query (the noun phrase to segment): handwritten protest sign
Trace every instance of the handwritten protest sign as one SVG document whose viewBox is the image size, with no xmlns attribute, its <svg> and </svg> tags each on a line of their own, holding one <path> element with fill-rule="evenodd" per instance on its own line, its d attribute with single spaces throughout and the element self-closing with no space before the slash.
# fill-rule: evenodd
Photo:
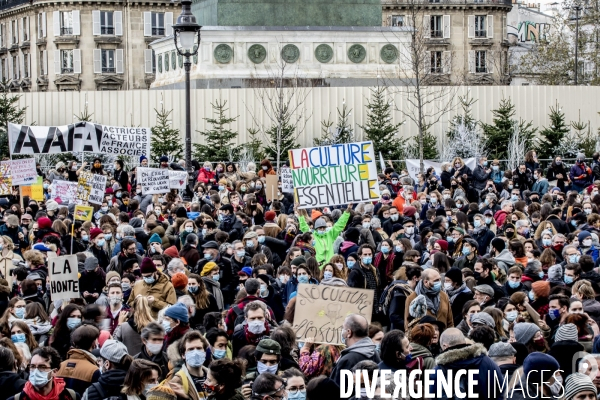
<svg viewBox="0 0 600 400">
<path fill-rule="evenodd" d="M 405 159 L 407 170 L 410 177 L 417 181 L 417 176 L 420 172 L 420 159 Z M 423 160 L 424 168 L 426 170 L 431 167 L 433 167 L 438 177 L 441 176 L 442 171 L 441 167 L 443 163 L 426 160 Z M 468 167 L 474 170 L 476 166 L 476 158 L 469 158 L 463 160 Z"/>
<path fill-rule="evenodd" d="M 292 173 L 290 168 L 284 167 L 280 169 L 280 174 L 282 185 L 282 192 L 285 193 L 292 193 L 293 191 L 293 178 Z"/>
<path fill-rule="evenodd" d="M 9 124 L 8 129 L 10 148 L 10 154 L 55 154 L 69 152 L 88 152 L 139 157 L 150 154 L 150 144 L 151 132 L 150 128 L 134 127 L 118 127 L 96 124 L 89 122 L 78 122 L 74 124 L 62 126 L 32 126 Z"/>
<path fill-rule="evenodd" d="M 66 205 L 77 201 L 77 192 L 78 184 L 77 182 L 63 181 L 57 181 L 55 180 L 52 185 L 51 199 Z"/>
<path fill-rule="evenodd" d="M 375 201 L 381 198 L 377 178 L 377 166 L 372 142 L 347 143 L 346 144 L 290 150 L 289 155 L 292 172 L 295 199 L 300 208 L 309 208 Z"/>
<path fill-rule="evenodd" d="M 266 177 L 265 194 L 266 192 L 267 201 L 270 202 L 277 198 L 278 188 L 278 176 L 276 175 L 267 175 Z"/>
<path fill-rule="evenodd" d="M 166 193 L 170 191 L 170 186 L 169 169 L 145 168 L 141 168 L 137 168 L 138 183 L 142 186 L 142 194 L 153 194 Z"/>
<path fill-rule="evenodd" d="M 188 173 L 185 171 L 176 171 L 170 170 L 169 173 L 169 188 L 172 189 L 185 189 L 188 179 Z"/>
<path fill-rule="evenodd" d="M 79 176 L 77 191 L 77 199 L 84 201 L 87 201 L 92 204 L 102 204 L 106 188 L 107 177 L 103 175 L 95 174 L 86 171 L 82 171 Z"/>
<path fill-rule="evenodd" d="M 37 177 L 36 164 L 35 159 L 29 158 L 25 159 L 13 160 L 11 162 L 11 169 L 12 185 L 24 185 L 31 184 L 36 181 Z"/>
<path fill-rule="evenodd" d="M 299 284 L 297 290 L 295 312 L 293 328 L 296 333 L 296 338 L 299 343 L 313 337 L 315 343 L 341 344 L 341 333 L 344 320 L 348 314 L 359 314 L 365 317 L 370 324 L 374 298 L 374 290 L 352 288 L 344 286 L 338 286 Z"/>
<path fill-rule="evenodd" d="M 80 297 L 79 289 L 78 268 L 77 255 L 68 255 L 64 256 L 48 258 L 48 268 L 50 279 L 51 296 L 53 300 L 67 300 Z"/>
<path fill-rule="evenodd" d="M 75 220 L 84 221 L 90 221 L 92 220 L 93 212 L 94 211 L 93 207 L 80 205 L 76 205 L 74 211 L 74 218 Z"/>
</svg>

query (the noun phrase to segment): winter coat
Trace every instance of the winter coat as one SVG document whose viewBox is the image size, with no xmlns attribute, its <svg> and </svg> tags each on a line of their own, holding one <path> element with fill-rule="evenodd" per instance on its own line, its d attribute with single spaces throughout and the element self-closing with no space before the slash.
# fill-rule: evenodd
<svg viewBox="0 0 600 400">
<path fill-rule="evenodd" d="M 56 374 L 56 376 L 65 380 L 66 387 L 72 389 L 77 393 L 81 395 L 83 394 L 90 384 L 97 382 L 101 374 L 96 362 L 96 358 L 90 353 L 86 351 L 78 349 L 72 349 L 67 354 L 67 359 L 61 363 L 60 368 Z"/>
<path fill-rule="evenodd" d="M 376 346 L 369 337 L 365 337 L 352 345 L 352 346 L 346 348 L 341 352 L 340 356 L 331 373 L 330 378 L 336 382 L 336 384 L 340 385 L 340 376 L 342 370 L 350 370 L 358 363 L 366 360 L 370 360 L 376 363 L 382 362 L 376 350 Z"/>
<path fill-rule="evenodd" d="M 592 175 L 592 171 L 585 163 L 581 163 L 579 166 L 576 162 L 570 169 L 569 176 L 574 186 L 582 188 L 591 184 L 593 176 Z M 583 176 L 585 173 L 585 177 Z"/>
<path fill-rule="evenodd" d="M 398 329 L 404 331 L 404 324 L 405 318 L 404 314 L 407 296 L 412 293 L 412 289 L 408 285 L 407 280 L 394 280 L 385 288 L 380 299 L 380 304 L 382 305 L 384 312 L 388 317 L 390 321 L 390 329 Z"/>
<path fill-rule="evenodd" d="M 485 255 L 490 244 L 493 239 L 494 239 L 495 235 L 487 226 L 484 226 L 479 229 L 474 230 L 472 234 L 473 239 L 477 240 L 478 246 L 478 254 L 481 256 Z"/>
<path fill-rule="evenodd" d="M 21 249 L 25 249 L 29 247 L 29 241 L 28 236 L 24 234 L 23 230 L 20 226 L 15 228 L 8 228 L 6 224 L 0 225 L 0 235 L 4 236 L 8 236 L 13 240 L 14 246 L 13 252 L 19 255 L 23 255 Z M 19 233 L 23 233 L 23 237 L 21 241 L 19 238 Z"/>
<path fill-rule="evenodd" d="M 226 215 L 223 219 L 219 225 L 219 230 L 228 233 L 229 237 L 228 241 L 231 243 L 236 240 L 242 240 L 244 234 L 244 230 L 242 222 L 234 215 Z"/>
<path fill-rule="evenodd" d="M 133 318 L 130 318 L 127 322 L 118 326 L 113 335 L 115 339 L 121 342 L 126 346 L 128 350 L 128 354 L 138 354 L 141 350 L 143 346 L 141 335 L 138 331 L 135 325 Z"/>
<path fill-rule="evenodd" d="M 121 275 L 123 275 L 123 263 L 129 259 L 124 259 L 121 256 L 120 251 L 119 253 L 111 258 L 107 271 L 107 272 L 114 271 L 120 274 Z M 142 264 L 143 259 L 140 255 L 136 253 L 135 256 L 136 257 L 138 262 L 138 266 Z M 121 244 L 117 244 L 118 246 Z"/>
<path fill-rule="evenodd" d="M 505 249 L 496 257 L 494 257 L 494 259 L 500 268 L 502 268 L 506 274 L 508 274 L 508 270 L 513 266 L 515 265 L 516 261 L 514 257 L 511 252 L 507 249 Z"/>
<path fill-rule="evenodd" d="M 134 299 L 139 295 L 146 297 L 149 296 L 154 296 L 154 301 L 150 305 L 153 318 L 157 318 L 159 311 L 168 306 L 175 304 L 177 300 L 174 287 L 173 286 L 165 274 L 158 272 L 158 279 L 151 285 L 147 284 L 144 280 L 140 280 L 135 283 L 129 298 L 128 304 L 132 307 Z"/>
<path fill-rule="evenodd" d="M 553 214 L 550 214 L 546 220 L 546 221 L 552 223 L 557 232 L 562 234 L 566 236 L 567 235 L 571 232 L 571 231 L 568 224 L 557 216 Z"/>
<path fill-rule="evenodd" d="M 191 268 L 191 267 L 196 266 L 201 257 L 196 247 L 194 246 L 189 245 L 185 245 L 181 250 L 178 255 L 182 258 L 185 259 L 185 263 Z"/>
<path fill-rule="evenodd" d="M 540 194 L 540 196 L 542 196 L 548 192 L 549 188 L 549 184 L 547 179 L 539 177 L 535 182 L 532 187 L 532 192 L 536 192 Z"/>
<path fill-rule="evenodd" d="M 532 182 L 532 171 L 526 168 L 526 172 L 521 174 L 518 169 L 512 172 L 512 178 L 514 185 L 514 189 L 518 189 L 522 192 L 531 188 Z"/>
<path fill-rule="evenodd" d="M 20 375 L 14 372 L 9 371 L 0 372 L 0 392 L 6 395 L 11 395 L 20 393 L 27 381 L 22 379 Z"/>
<path fill-rule="evenodd" d="M 82 296 L 87 291 L 90 295 L 95 293 L 99 295 L 101 294 L 104 287 L 106 286 L 105 277 L 106 276 L 102 270 L 94 271 L 89 271 L 85 270 L 81 275 L 79 282 L 79 289 Z M 88 302 L 92 302 L 97 299 L 89 295 L 89 297 L 85 298 Z"/>
<path fill-rule="evenodd" d="M 426 370 L 430 369 L 434 369 L 436 365 L 435 360 L 430 350 L 426 347 L 416 343 L 409 343 L 412 348 L 411 355 L 412 353 L 413 358 L 420 357 L 423 359 L 423 368 Z"/>
<path fill-rule="evenodd" d="M 451 304 L 451 308 L 454 322 L 454 326 L 456 326 L 460 323 L 463 318 L 462 313 L 462 308 L 466 302 L 473 299 L 473 294 L 470 289 L 467 287 L 456 296 Z"/>
<path fill-rule="evenodd" d="M 480 191 L 484 189 L 487 183 L 488 179 L 490 179 L 490 173 L 486 173 L 485 167 L 480 164 L 478 164 L 475 168 L 473 172 L 473 187 L 476 189 Z"/>
<path fill-rule="evenodd" d="M 127 372 L 126 370 L 114 369 L 104 371 L 98 380 L 98 383 L 90 386 L 88 388 L 82 396 L 82 400 L 102 400 L 112 396 L 120 396 Z"/>
<path fill-rule="evenodd" d="M 211 183 L 210 180 L 215 179 L 215 172 L 212 170 L 208 171 L 204 167 L 200 169 L 198 177 L 198 182 L 203 182 L 203 183 L 208 185 L 212 185 L 212 181 Z"/>
<path fill-rule="evenodd" d="M 145 346 L 142 346 L 142 350 L 134 356 L 134 359 L 141 359 L 145 360 L 150 361 L 157 364 L 161 369 L 161 376 L 159 377 L 159 381 L 164 380 L 167 375 L 169 371 L 169 367 L 168 366 L 169 360 L 166 352 L 162 352 L 156 355 L 149 355 L 147 351 Z"/>
<path fill-rule="evenodd" d="M 334 256 L 333 248 L 333 244 L 335 240 L 345 228 L 350 217 L 350 213 L 346 211 L 340 217 L 330 230 L 324 234 L 313 234 L 313 238 L 315 242 L 316 259 L 319 264 L 329 261 Z M 303 233 L 310 232 L 311 230 L 306 221 L 304 215 L 299 215 L 299 225 L 300 229 Z"/>
<path fill-rule="evenodd" d="M 447 327 L 445 328 L 454 327 L 454 322 L 453 315 L 448 295 L 445 292 L 439 291 L 440 300 L 437 315 L 435 315 L 428 309 L 426 314 L 435 318 Z M 409 320 L 409 316 L 411 321 L 413 317 L 410 317 L 409 310 L 410 303 L 418 296 L 416 292 L 413 292 L 406 300 L 404 315 L 405 315 L 405 326 L 408 326 Z"/>
<path fill-rule="evenodd" d="M 486 399 L 491 400 L 502 399 L 502 393 L 497 387 L 495 391 L 490 385 L 494 382 L 502 382 L 501 372 L 497 365 L 487 356 L 487 352 L 484 346 L 480 343 L 476 343 L 471 345 L 466 344 L 455 346 L 446 350 L 436 358 L 437 365 L 434 371 L 434 375 L 440 374 L 446 378 L 431 376 L 433 383 L 430 389 L 430 393 L 437 393 L 437 383 L 443 379 L 448 382 L 449 371 L 452 371 L 452 379 L 458 371 L 467 370 L 476 370 L 479 372 L 474 375 L 477 380 L 477 385 L 474 385 L 473 389 L 480 399 Z M 460 380 L 460 385 L 462 393 L 467 393 L 467 374 L 464 374 Z M 435 396 L 439 399 L 450 399 L 442 389 L 442 396 Z M 453 384 L 453 390 L 458 389 Z"/>
<path fill-rule="evenodd" d="M 223 294 L 220 288 L 220 283 L 205 275 L 202 279 L 207 289 L 211 295 L 215 298 L 218 309 L 221 311 L 223 310 L 225 305 L 224 298 Z"/>
<path fill-rule="evenodd" d="M 582 301 L 583 307 L 583 311 L 589 315 L 593 320 L 600 324 L 600 302 L 594 299 L 585 299 Z"/>
<path fill-rule="evenodd" d="M 477 261 L 477 255 L 475 255 L 470 261 L 467 256 L 463 256 L 454 262 L 453 267 L 453 268 L 457 268 L 461 270 L 464 268 L 467 268 L 473 271 L 474 271 L 474 266 Z"/>
<path fill-rule="evenodd" d="M 231 307 L 228 311 L 225 320 L 226 328 L 228 335 L 233 334 L 235 327 L 235 321 L 239 315 L 244 315 L 243 311 L 245 306 L 249 303 L 253 301 L 261 301 L 266 304 L 265 300 L 261 298 L 251 295 L 244 297 L 238 304 Z M 271 320 L 276 320 L 273 311 L 267 306 L 269 311 Z"/>
</svg>

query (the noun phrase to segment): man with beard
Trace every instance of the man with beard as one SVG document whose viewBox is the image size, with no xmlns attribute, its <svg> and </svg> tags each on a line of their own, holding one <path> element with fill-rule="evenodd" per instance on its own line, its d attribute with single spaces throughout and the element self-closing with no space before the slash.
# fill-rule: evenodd
<svg viewBox="0 0 600 400">
<path fill-rule="evenodd" d="M 115 256 L 111 259 L 107 271 L 115 271 L 122 275 L 123 273 L 123 264 L 127 261 L 131 259 L 135 259 L 138 261 L 138 265 L 141 265 L 142 261 L 142 257 L 137 254 L 137 250 L 136 241 L 129 238 L 124 238 L 121 243 L 121 251 Z"/>
</svg>

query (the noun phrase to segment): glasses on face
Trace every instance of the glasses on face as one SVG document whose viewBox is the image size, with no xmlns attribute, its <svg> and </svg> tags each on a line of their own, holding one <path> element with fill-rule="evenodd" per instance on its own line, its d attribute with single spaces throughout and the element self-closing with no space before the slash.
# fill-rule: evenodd
<svg viewBox="0 0 600 400">
<path fill-rule="evenodd" d="M 46 373 L 50 372 L 53 369 L 49 366 L 45 365 L 34 365 L 30 364 L 29 366 L 29 370 L 31 371 L 38 370 L 41 372 Z"/>
<path fill-rule="evenodd" d="M 292 387 L 286 390 L 288 394 L 296 395 L 299 392 L 304 392 L 306 391 L 306 387 L 303 385 L 300 387 Z"/>
</svg>

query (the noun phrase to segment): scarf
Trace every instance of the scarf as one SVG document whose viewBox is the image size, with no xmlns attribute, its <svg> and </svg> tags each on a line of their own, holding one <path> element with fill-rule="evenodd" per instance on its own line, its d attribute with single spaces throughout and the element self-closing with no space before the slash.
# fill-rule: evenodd
<svg viewBox="0 0 600 400">
<path fill-rule="evenodd" d="M 437 315 L 438 310 L 440 305 L 440 297 L 439 292 L 436 292 L 432 289 L 426 288 L 423 284 L 422 279 L 417 285 L 414 292 L 418 295 L 424 295 L 426 300 L 427 305 L 427 309 L 435 315 Z"/>
<path fill-rule="evenodd" d="M 265 331 L 259 334 L 255 334 L 249 331 L 248 329 L 248 325 L 247 324 L 243 325 L 244 330 L 246 339 L 248 343 L 248 344 L 257 345 L 260 340 L 264 338 L 269 338 L 270 334 L 270 328 L 269 324 L 265 321 Z"/>
<path fill-rule="evenodd" d="M 23 392 L 32 400 L 58 400 L 60 395 L 64 390 L 66 385 L 65 381 L 61 378 L 54 377 L 53 380 L 52 390 L 48 395 L 44 396 L 35 390 L 34 386 L 28 380 L 24 387 Z"/>
<path fill-rule="evenodd" d="M 393 252 L 389 254 L 387 260 L 383 260 L 384 256 L 382 252 L 378 252 L 375 256 L 375 260 L 374 264 L 379 266 L 380 262 L 383 261 L 386 263 L 385 274 L 385 276 L 380 276 L 381 280 L 386 280 L 386 285 L 388 284 L 387 283 L 393 280 L 392 275 L 394 271 L 393 272 L 395 254 Z"/>
<path fill-rule="evenodd" d="M 448 290 L 446 292 L 450 299 L 450 303 L 452 304 L 455 299 L 459 293 L 460 294 L 466 287 L 466 283 L 463 282 L 463 283 L 460 287 L 456 289 Z"/>
</svg>

